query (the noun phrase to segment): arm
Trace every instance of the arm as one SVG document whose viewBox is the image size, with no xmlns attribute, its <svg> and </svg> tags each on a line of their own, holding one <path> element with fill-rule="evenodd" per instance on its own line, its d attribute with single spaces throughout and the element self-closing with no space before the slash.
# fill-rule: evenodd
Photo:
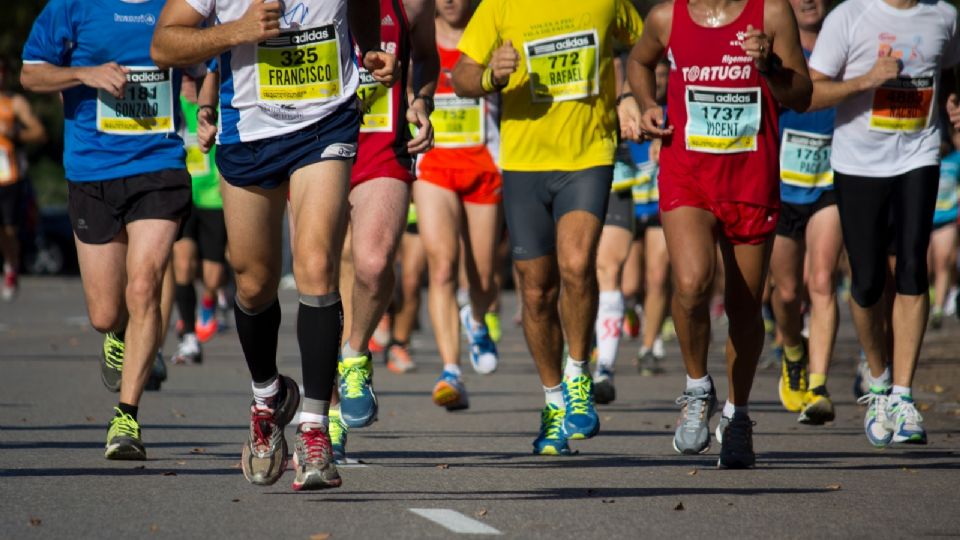
<svg viewBox="0 0 960 540">
<path fill-rule="evenodd" d="M 219 101 L 219 71 L 208 72 L 204 79 L 198 94 L 198 105 L 202 108 L 198 109 L 197 126 L 197 134 L 198 144 L 202 152 L 208 153 L 214 144 L 217 131 L 217 109 Z"/>
<path fill-rule="evenodd" d="M 436 45 L 435 0 L 405 0 L 404 5 L 410 24 L 412 86 L 414 98 L 407 111 L 407 121 L 417 126 L 419 130 L 416 136 L 407 144 L 409 153 L 423 153 L 433 146 L 433 130 L 429 117 L 433 109 L 432 103 L 419 97 L 433 98 L 440 72 L 440 60 Z"/>
<path fill-rule="evenodd" d="M 810 69 L 811 77 L 813 81 L 813 93 L 810 105 L 808 110 L 818 110 L 833 107 L 858 93 L 875 89 L 888 80 L 897 78 L 901 70 L 899 60 L 889 56 L 881 56 L 868 73 L 841 82 L 813 69 Z"/>
<path fill-rule="evenodd" d="M 114 62 L 110 62 L 99 66 L 82 67 L 60 66 L 43 62 L 25 63 L 21 72 L 20 78 L 22 86 L 29 91 L 40 93 L 54 93 L 78 86 L 85 85 L 91 88 L 105 90 L 117 97 L 122 97 L 128 70 Z"/>
<path fill-rule="evenodd" d="M 17 95 L 12 99 L 13 111 L 17 120 L 22 127 L 18 133 L 18 138 L 22 143 L 31 144 L 41 144 L 46 142 L 46 134 L 43 125 L 39 119 L 34 113 L 29 103 L 23 96 Z"/>
<path fill-rule="evenodd" d="M 641 37 L 631 51 L 628 62 L 627 73 L 631 90 L 637 98 L 642 114 L 639 127 L 645 134 L 655 137 L 667 136 L 673 133 L 673 127 L 665 125 L 662 108 L 656 101 L 655 69 L 666 48 L 672 23 L 673 2 L 666 2 L 656 6 L 650 11 Z"/>
<path fill-rule="evenodd" d="M 382 51 L 380 35 L 380 11 L 379 0 L 350 0 L 348 7 L 348 22 L 350 31 L 361 51 L 363 67 L 368 70 L 376 81 L 388 87 L 394 83 L 398 77 L 399 69 L 407 69 L 407 66 L 399 66 L 395 55 Z"/>
<path fill-rule="evenodd" d="M 636 140 L 640 138 L 641 134 L 640 127 L 640 111 L 635 97 L 630 91 L 629 85 L 625 79 L 626 75 L 620 55 L 615 55 L 613 59 L 613 64 L 615 76 L 615 83 L 617 99 L 617 112 L 621 137 L 624 139 Z"/>
<path fill-rule="evenodd" d="M 500 90 L 508 84 L 510 75 L 516 71 L 520 60 L 519 53 L 512 45 L 511 40 L 507 40 L 492 53 L 489 67 L 480 64 L 465 54 L 461 55 L 453 71 L 452 81 L 456 94 L 463 97 L 481 97 Z M 484 87 L 484 77 L 489 77 L 490 89 Z M 485 74 L 489 68 L 490 75 Z"/>
<path fill-rule="evenodd" d="M 798 28 L 792 8 L 785 0 L 773 0 L 765 2 L 764 23 L 766 30 L 753 29 L 749 24 L 742 45 L 745 52 L 754 59 L 755 66 L 768 83 L 768 87 L 776 100 L 783 105 L 797 111 L 805 111 L 809 108 L 812 91 L 812 85 L 800 44 Z"/>
<path fill-rule="evenodd" d="M 228 23 L 199 28 L 205 17 L 184 0 L 169 0 L 163 8 L 155 29 L 151 46 L 151 56 L 157 66 L 161 68 L 172 67 L 185 67 L 204 62 L 236 46 L 248 43 L 257 43 L 271 37 L 279 36 L 280 3 L 263 0 L 253 0 L 248 9 L 240 19 Z"/>
</svg>

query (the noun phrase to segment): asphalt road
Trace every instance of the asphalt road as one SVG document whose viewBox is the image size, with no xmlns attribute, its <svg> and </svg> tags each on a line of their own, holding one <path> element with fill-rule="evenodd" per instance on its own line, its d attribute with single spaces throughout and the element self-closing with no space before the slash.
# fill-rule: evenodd
<svg viewBox="0 0 960 540">
<path fill-rule="evenodd" d="M 0 308 L 0 538 L 381 538 L 448 538 L 483 532 L 517 538 L 867 537 L 960 536 L 960 323 L 950 319 L 941 331 L 929 334 L 915 390 L 930 436 L 929 446 L 872 449 L 862 432 L 862 413 L 850 391 L 857 349 L 849 321 L 843 320 L 830 386 L 839 414 L 832 426 L 803 427 L 778 404 L 775 369 L 759 373 L 752 402 L 758 467 L 749 471 L 716 471 L 716 442 L 708 454 L 692 458 L 675 455 L 670 440 L 683 381 L 676 345 L 668 344 L 668 374 L 655 378 L 640 378 L 633 362 L 637 342 L 623 342 L 617 377 L 618 402 L 601 409 L 602 431 L 596 439 L 574 443 L 578 456 L 547 458 L 530 454 L 543 396 L 519 330 L 506 320 L 500 370 L 485 378 L 466 370 L 472 405 L 468 411 L 449 413 L 432 405 L 429 393 L 440 366 L 431 333 L 419 333 L 414 341 L 419 371 L 399 377 L 380 367 L 375 380 L 381 403 L 380 421 L 370 428 L 350 432 L 348 453 L 363 463 L 342 468 L 343 488 L 324 492 L 294 493 L 290 471 L 272 488 L 247 485 L 238 467 L 250 396 L 249 381 L 235 335 L 229 331 L 208 344 L 202 366 L 173 366 L 161 392 L 146 395 L 139 414 L 149 458 L 146 463 L 114 463 L 102 457 L 107 422 L 116 398 L 100 384 L 96 354 L 101 338 L 88 327 L 79 279 L 23 278 L 20 298 Z M 299 379 L 299 363 L 294 332 L 294 294 L 284 292 L 280 368 Z M 715 340 L 712 369 L 723 399 L 725 383 L 720 340 Z M 512 313 L 516 298 L 509 293 L 504 313 Z M 169 355 L 176 347 L 171 337 L 164 348 Z"/>
</svg>

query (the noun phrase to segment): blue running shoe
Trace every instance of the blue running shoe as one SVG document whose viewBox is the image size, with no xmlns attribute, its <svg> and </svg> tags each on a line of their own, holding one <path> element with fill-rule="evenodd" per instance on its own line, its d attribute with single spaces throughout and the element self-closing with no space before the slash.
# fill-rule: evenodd
<svg viewBox="0 0 960 540">
<path fill-rule="evenodd" d="M 892 443 L 927 444 L 927 438 L 925 430 L 922 425 L 923 418 L 917 410 L 912 397 L 908 395 L 902 395 L 897 398 L 893 397 L 889 398 L 886 414 L 887 426 L 892 432 Z"/>
<path fill-rule="evenodd" d="M 599 418 L 595 409 L 594 404 L 592 381 L 588 374 L 570 378 L 563 378 L 562 388 L 565 405 L 565 416 L 563 424 L 564 436 L 568 439 L 574 440 L 591 438 L 599 432 L 600 426 Z"/>
<path fill-rule="evenodd" d="M 870 392 L 858 399 L 858 404 L 867 404 L 867 410 L 864 419 L 864 430 L 869 441 L 874 447 L 882 448 L 889 445 L 893 437 L 893 433 L 887 418 L 887 413 L 889 396 L 888 395 L 889 389 L 878 387 L 871 387 Z"/>
<path fill-rule="evenodd" d="M 541 421 L 540 430 L 538 436 L 533 443 L 533 453 L 539 455 L 570 455 L 571 451 L 568 445 L 566 437 L 563 435 L 564 411 L 561 407 L 553 404 L 547 404 L 541 412 Z"/>
<path fill-rule="evenodd" d="M 432 393 L 433 402 L 439 406 L 445 407 L 448 411 L 463 410 L 469 408 L 469 403 L 467 394 L 464 383 L 458 375 L 444 370 L 438 378 Z"/>
<path fill-rule="evenodd" d="M 341 417 L 340 410 L 331 408 L 329 411 L 329 425 L 328 432 L 331 442 L 333 457 L 337 464 L 341 464 L 346 463 L 345 447 L 347 443 L 348 427 L 343 421 Z"/>
<path fill-rule="evenodd" d="M 492 338 L 485 322 L 480 323 L 479 329 L 474 330 L 475 323 L 473 318 L 471 306 L 468 304 L 461 309 L 460 316 L 461 323 L 468 337 L 470 345 L 470 353 L 471 363 L 474 369 L 478 374 L 485 375 L 493 373 L 498 367 L 498 356 L 496 344 Z"/>
<path fill-rule="evenodd" d="M 360 428 L 368 426 L 377 419 L 378 405 L 372 384 L 373 367 L 370 355 L 367 353 L 361 356 L 341 359 L 338 365 L 339 381 L 340 407 L 341 417 L 346 425 L 352 428 Z"/>
</svg>

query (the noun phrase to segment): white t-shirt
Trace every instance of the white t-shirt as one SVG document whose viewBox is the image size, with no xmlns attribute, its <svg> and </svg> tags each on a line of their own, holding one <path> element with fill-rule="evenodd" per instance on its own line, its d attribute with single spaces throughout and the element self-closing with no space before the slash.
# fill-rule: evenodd
<svg viewBox="0 0 960 540">
<path fill-rule="evenodd" d="M 902 10 L 894 8 L 881 0 L 846 0 L 827 16 L 809 62 L 809 67 L 831 78 L 847 80 L 863 75 L 872 68 L 881 52 L 890 51 L 903 62 L 900 77 L 875 90 L 858 93 L 836 106 L 836 119 L 831 162 L 833 169 L 846 174 L 871 177 L 889 177 L 925 166 L 938 164 L 940 139 L 938 97 L 940 71 L 960 62 L 960 41 L 957 34 L 957 10 L 944 0 L 922 0 L 913 8 Z"/>
<path fill-rule="evenodd" d="M 358 76 L 349 35 L 346 4 L 345 0 L 301 0 L 292 5 L 288 2 L 280 18 L 281 36 L 261 43 L 241 45 L 222 54 L 219 59 L 221 82 L 221 118 L 217 142 L 224 144 L 253 141 L 294 132 L 319 121 L 346 102 L 355 99 L 358 82 Z M 205 17 L 214 14 L 218 24 L 230 23 L 242 17 L 250 5 L 250 0 L 187 0 L 188 4 Z"/>
</svg>

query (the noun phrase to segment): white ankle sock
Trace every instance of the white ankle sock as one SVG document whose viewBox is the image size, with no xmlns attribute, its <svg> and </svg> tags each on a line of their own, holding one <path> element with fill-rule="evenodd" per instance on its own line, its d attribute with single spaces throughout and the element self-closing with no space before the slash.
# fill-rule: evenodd
<svg viewBox="0 0 960 540">
<path fill-rule="evenodd" d="M 586 362 L 576 360 L 568 355 L 566 365 L 564 371 L 564 378 L 568 379 L 577 377 L 583 375 Z"/>
<path fill-rule="evenodd" d="M 268 406 L 266 402 L 279 393 L 280 385 L 280 380 L 278 375 L 273 380 L 263 384 L 252 383 L 252 386 L 255 402 L 258 407 L 264 408 Z"/>
<path fill-rule="evenodd" d="M 748 414 L 749 406 L 737 406 L 727 400 L 724 405 L 722 415 L 723 417 L 730 418 L 736 413 L 740 413 L 746 415 Z"/>
<path fill-rule="evenodd" d="M 688 376 L 686 378 L 686 390 L 691 390 L 701 388 L 705 389 L 709 391 L 712 387 L 711 379 L 710 379 L 709 375 L 705 375 L 703 378 L 694 379 Z"/>
<path fill-rule="evenodd" d="M 326 415 L 304 412 L 300 412 L 299 419 L 300 424 L 308 423 L 313 424 L 317 424 L 325 426 L 329 426 L 329 417 Z"/>
<path fill-rule="evenodd" d="M 562 391 L 562 384 L 554 387 L 543 387 L 546 405 L 553 404 L 560 408 L 564 408 L 564 403 Z"/>
</svg>

